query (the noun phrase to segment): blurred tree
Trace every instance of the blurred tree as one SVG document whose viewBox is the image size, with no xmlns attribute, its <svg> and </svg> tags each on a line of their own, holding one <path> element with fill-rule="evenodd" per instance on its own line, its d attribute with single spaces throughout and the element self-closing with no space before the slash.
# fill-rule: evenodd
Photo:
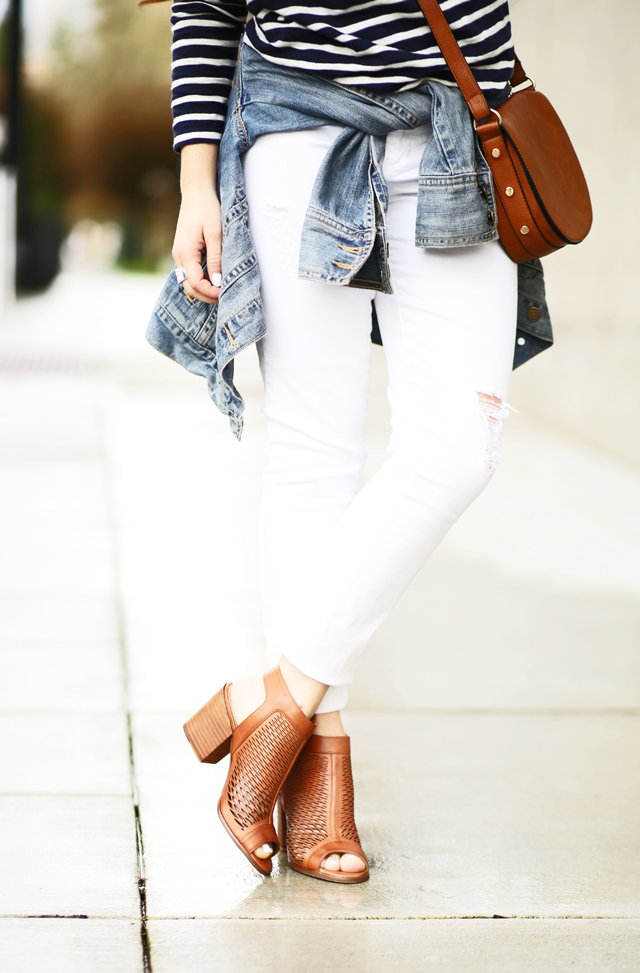
<svg viewBox="0 0 640 973">
<path fill-rule="evenodd" d="M 170 30 L 168 5 L 138 8 L 133 0 L 96 0 L 98 16 L 90 33 L 77 36 L 67 27 L 61 29 L 56 37 L 53 66 L 47 79 L 47 90 L 53 94 L 62 113 L 61 135 L 65 191 L 64 212 L 68 224 L 83 218 L 118 220 L 125 230 L 122 263 L 135 269 L 152 269 L 169 257 L 179 202 L 178 181 L 178 158 L 172 149 L 170 103 Z"/>
<path fill-rule="evenodd" d="M 0 26 L 0 113 L 4 120 L 2 131 L 2 157 L 4 162 L 18 170 L 16 279 L 17 290 L 37 290 L 47 286 L 59 271 L 59 252 L 63 234 L 63 228 L 59 217 L 63 195 L 63 183 L 60 144 L 60 117 L 55 103 L 48 93 L 26 83 L 24 71 L 20 70 L 20 86 L 17 92 L 13 89 L 19 108 L 19 133 L 14 127 L 12 143 L 9 147 L 7 121 L 11 83 L 9 78 L 10 64 L 19 54 L 15 46 L 10 50 L 9 11 Z"/>
<path fill-rule="evenodd" d="M 63 22 L 55 42 L 56 79 L 61 86 L 70 88 L 69 93 L 79 102 L 92 103 L 118 78 L 123 85 L 163 88 L 167 92 L 170 79 L 170 4 L 161 4 L 144 7 L 138 7 L 135 0 L 93 0 L 97 15 L 92 28 L 88 34 L 75 35 L 68 23 Z M 82 88 L 75 83 L 80 80 Z"/>
<path fill-rule="evenodd" d="M 6 144 L 7 84 L 7 70 L 8 50 L 7 37 L 8 27 L 6 13 L 0 20 L 0 161 L 4 163 L 4 152 Z"/>
<path fill-rule="evenodd" d="M 18 185 L 16 284 L 18 292 L 39 290 L 47 287 L 60 270 L 60 249 L 64 236 L 63 208 L 66 184 L 63 161 L 62 114 L 60 106 L 50 94 L 26 83 L 22 95 L 22 143 Z"/>
</svg>

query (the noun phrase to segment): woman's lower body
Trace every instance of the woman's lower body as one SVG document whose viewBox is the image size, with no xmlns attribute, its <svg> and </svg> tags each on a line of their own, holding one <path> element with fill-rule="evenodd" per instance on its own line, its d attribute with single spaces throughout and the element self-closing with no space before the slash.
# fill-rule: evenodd
<svg viewBox="0 0 640 973">
<path fill-rule="evenodd" d="M 298 242 L 317 169 L 339 129 L 329 125 L 321 129 L 265 136 L 247 153 L 244 166 L 252 236 L 258 257 L 268 332 L 259 346 L 269 432 L 261 519 L 261 588 L 269 661 L 274 665 L 282 654 L 305 673 L 330 686 L 318 712 L 340 709 L 347 701 L 347 688 L 369 639 L 402 592 L 458 517 L 482 490 L 495 467 L 513 360 L 517 291 L 516 267 L 496 243 L 455 250 L 427 251 L 414 246 L 419 164 L 428 133 L 424 128 L 389 135 L 383 169 L 389 192 L 387 227 L 393 295 L 297 279 Z M 360 491 L 368 394 L 372 296 L 375 303 L 388 368 L 392 426 L 388 461 Z"/>
<path fill-rule="evenodd" d="M 258 257 L 267 330 L 259 348 L 265 391 L 268 440 L 261 519 L 260 570 L 267 652 L 274 669 L 263 682 L 239 682 L 218 694 L 187 725 L 187 734 L 201 760 L 218 760 L 231 746 L 231 766 L 219 808 L 222 823 L 253 865 L 265 874 L 271 870 L 265 860 L 279 845 L 273 826 L 273 807 L 280 793 L 281 844 L 285 841 L 290 863 L 301 872 L 334 881 L 359 881 L 368 876 L 355 825 L 348 744 L 337 713 L 347 702 L 347 688 L 369 639 L 451 526 L 487 484 L 496 464 L 512 366 L 516 322 L 517 270 L 496 242 L 457 250 L 428 251 L 414 247 L 419 163 L 429 132 L 425 128 L 388 135 L 383 169 L 390 196 L 386 221 L 393 295 L 297 279 L 299 240 L 316 173 L 339 128 L 328 126 L 313 130 L 262 136 L 243 159 L 251 233 Z M 372 297 L 375 305 L 388 367 L 392 429 L 387 462 L 360 490 L 369 384 Z"/>
</svg>

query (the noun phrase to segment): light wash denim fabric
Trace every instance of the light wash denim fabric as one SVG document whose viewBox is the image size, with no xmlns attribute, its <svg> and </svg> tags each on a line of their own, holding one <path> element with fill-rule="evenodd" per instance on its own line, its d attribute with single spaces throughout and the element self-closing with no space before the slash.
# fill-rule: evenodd
<svg viewBox="0 0 640 973">
<path fill-rule="evenodd" d="M 337 124 L 346 126 L 328 153 L 318 173 L 303 228 L 300 251 L 299 278 L 392 292 L 388 270 L 385 222 L 387 191 L 381 168 L 387 133 L 430 123 L 433 131 L 421 159 L 416 229 L 416 247 L 442 248 L 474 246 L 497 238 L 494 195 L 490 170 L 480 151 L 466 104 L 458 88 L 427 80 L 421 88 L 386 96 L 352 89 L 272 64 L 243 44 L 220 148 L 218 183 L 222 212 L 222 287 L 218 306 L 189 300 L 171 272 L 154 309 L 145 337 L 154 347 L 194 373 L 206 378 L 213 403 L 229 418 L 234 436 L 241 438 L 244 403 L 233 383 L 233 358 L 265 333 L 266 326 L 260 294 L 260 274 L 250 233 L 241 157 L 260 135 Z M 517 337 L 514 358 L 514 368 L 553 342 L 540 261 L 520 265 Z M 478 301 L 491 301 L 491 295 L 479 292 Z"/>
</svg>

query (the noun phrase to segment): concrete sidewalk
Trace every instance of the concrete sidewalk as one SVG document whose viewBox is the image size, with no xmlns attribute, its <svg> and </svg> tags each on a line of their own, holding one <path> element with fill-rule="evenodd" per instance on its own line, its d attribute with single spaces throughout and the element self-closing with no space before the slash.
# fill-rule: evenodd
<svg viewBox="0 0 640 973">
<path fill-rule="evenodd" d="M 64 274 L 46 296 L 22 301 L 0 331 L 0 703 L 4 745 L 0 752 L 1 864 L 0 967 L 4 973 L 116 973 L 202 973 L 227 966 L 243 973 L 346 970 L 530 971 L 636 971 L 640 929 L 640 474 L 597 452 L 556 435 L 519 413 L 508 420 L 500 470 L 490 487 L 447 538 L 377 635 L 352 696 L 347 718 L 355 753 L 357 821 L 373 870 L 367 885 L 342 887 L 303 878 L 279 862 L 270 880 L 261 879 L 222 833 L 214 809 L 226 767 L 199 766 L 182 735 L 181 723 L 219 684 L 263 663 L 255 548 L 264 429 L 260 408 L 260 379 L 253 353 L 238 362 L 238 382 L 248 403 L 246 434 L 239 446 L 208 399 L 205 386 L 145 346 L 143 330 L 161 280 L 132 274 Z M 382 460 L 387 432 L 383 355 L 374 354 L 367 476 Z M 518 373 L 510 401 L 518 409 Z"/>
</svg>

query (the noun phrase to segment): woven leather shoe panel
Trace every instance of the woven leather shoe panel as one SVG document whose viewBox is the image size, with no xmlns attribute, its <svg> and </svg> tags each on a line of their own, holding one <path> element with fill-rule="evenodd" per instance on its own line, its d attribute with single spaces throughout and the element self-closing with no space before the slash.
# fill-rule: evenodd
<svg viewBox="0 0 640 973">
<path fill-rule="evenodd" d="M 327 813 L 330 801 L 330 757 L 303 752 L 296 763 L 287 784 L 287 849 L 290 856 L 301 863 L 307 854 L 315 845 L 329 837 L 327 829 Z"/>
<path fill-rule="evenodd" d="M 314 753 L 309 750 L 319 738 L 313 737 L 300 755 L 285 785 L 285 805 L 287 828 L 287 852 L 290 859 L 301 863 L 315 846 L 329 839 L 339 844 L 341 840 L 351 841 L 361 845 L 354 819 L 354 793 L 350 755 L 346 753 Z"/>
<path fill-rule="evenodd" d="M 269 818 L 279 790 L 293 760 L 304 739 L 294 728 L 281 712 L 275 712 L 259 726 L 236 752 L 232 770 L 227 783 L 227 799 L 230 812 L 240 829 L 246 830 Z"/>
<path fill-rule="evenodd" d="M 349 755 L 341 757 L 342 769 L 342 788 L 340 812 L 340 836 L 345 839 L 354 841 L 360 844 L 360 840 L 355 823 L 354 816 L 354 789 L 351 762 L 351 757 Z"/>
</svg>

